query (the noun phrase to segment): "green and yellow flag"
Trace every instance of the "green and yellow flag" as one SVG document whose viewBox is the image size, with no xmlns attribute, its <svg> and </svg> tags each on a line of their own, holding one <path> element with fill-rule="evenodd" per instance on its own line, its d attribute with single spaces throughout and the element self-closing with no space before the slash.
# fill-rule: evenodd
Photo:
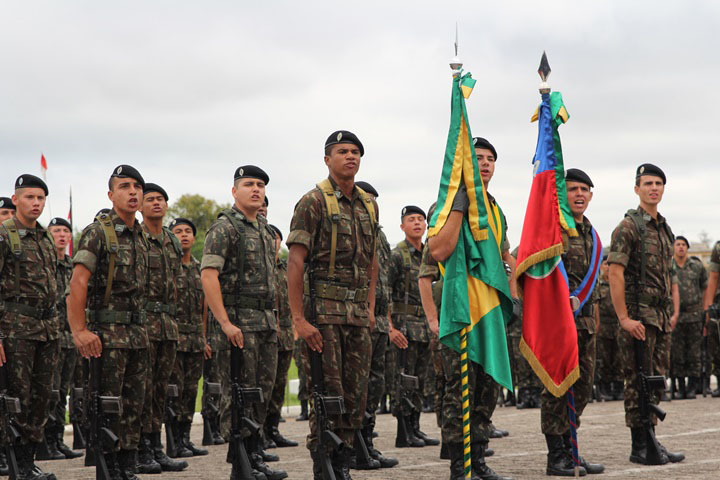
<svg viewBox="0 0 720 480">
<path fill-rule="evenodd" d="M 467 333 L 467 354 L 471 360 L 481 365 L 500 385 L 512 390 L 512 379 L 505 330 L 505 325 L 512 312 L 512 303 L 507 276 L 501 254 L 505 230 L 504 217 L 498 205 L 489 202 L 481 177 L 468 120 L 465 100 L 471 93 L 475 80 L 468 74 L 455 76 L 453 81 L 451 119 L 436 209 L 430 221 L 429 236 L 436 235 L 445 224 L 450 213 L 453 201 L 462 181 L 466 185 L 469 201 L 468 214 L 464 216 L 456 248 L 450 257 L 440 265 L 444 276 L 440 331 L 440 342 L 461 353 L 461 333 Z"/>
</svg>

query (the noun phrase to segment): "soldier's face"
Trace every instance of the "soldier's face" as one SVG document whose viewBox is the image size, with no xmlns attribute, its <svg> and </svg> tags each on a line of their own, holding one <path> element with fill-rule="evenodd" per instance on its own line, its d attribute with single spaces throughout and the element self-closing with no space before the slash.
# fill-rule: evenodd
<svg viewBox="0 0 720 480">
<path fill-rule="evenodd" d="M 258 211 L 258 214 L 263 216 L 267 218 L 267 215 L 268 211 L 267 206 L 263 205 Z"/>
<path fill-rule="evenodd" d="M 687 255 L 688 247 L 684 240 L 680 239 L 679 239 L 675 241 L 674 246 L 674 250 L 675 256 L 680 257 L 678 258 L 683 258 Z"/>
<path fill-rule="evenodd" d="M 43 211 L 46 200 L 46 197 L 43 188 L 25 188 L 17 189 L 12 197 L 13 204 L 16 206 L 17 215 L 24 220 L 35 221 L 39 218 Z"/>
<path fill-rule="evenodd" d="M 326 155 L 324 158 L 325 163 L 334 177 L 343 180 L 350 180 L 354 178 L 359 169 L 361 158 L 359 148 L 353 144 L 338 144 L 331 147 L 330 156 Z"/>
<path fill-rule="evenodd" d="M 64 226 L 60 225 L 61 226 L 52 226 L 48 228 L 49 231 L 53 237 L 55 244 L 56 248 L 60 249 L 64 249 L 69 243 L 72 235 L 70 229 Z"/>
<path fill-rule="evenodd" d="M 172 229 L 172 233 L 177 237 L 180 242 L 183 253 L 191 249 L 195 241 L 195 237 L 191 226 L 184 224 L 180 224 Z"/>
<path fill-rule="evenodd" d="M 15 211 L 11 209 L 3 208 L 4 209 L 0 209 L 0 223 L 1 223 L 7 219 L 12 217 Z"/>
<path fill-rule="evenodd" d="M 245 212 L 249 211 L 258 212 L 264 204 L 265 192 L 265 183 L 263 180 L 251 178 L 240 178 L 235 184 L 232 190 L 232 194 L 238 207 L 239 207 Z"/>
<path fill-rule="evenodd" d="M 426 228 L 426 218 L 419 214 L 411 214 L 402 218 L 401 229 L 407 237 L 414 240 L 421 239 L 425 232 Z"/>
<path fill-rule="evenodd" d="M 567 192 L 570 208 L 574 216 L 580 218 L 586 210 L 593 196 L 593 193 L 588 185 L 584 183 L 572 181 L 567 181 L 566 185 L 567 187 Z"/>
<path fill-rule="evenodd" d="M 475 151 L 479 166 L 482 180 L 486 187 L 492 178 L 494 174 L 495 166 L 495 157 L 489 149 L 479 148 L 475 148 Z"/>
<path fill-rule="evenodd" d="M 112 190 L 108 192 L 108 197 L 112 203 L 116 212 L 131 213 L 137 212 L 141 205 L 143 190 L 142 186 L 137 180 L 129 178 L 114 178 L 112 181 Z"/>
<path fill-rule="evenodd" d="M 655 205 L 659 204 L 663 197 L 665 185 L 660 177 L 648 175 L 642 175 L 639 180 L 639 185 L 634 186 L 635 193 L 639 196 L 641 203 L 649 205 Z"/>
<path fill-rule="evenodd" d="M 143 196 L 143 201 L 141 211 L 144 218 L 155 219 L 162 219 L 166 214 L 168 207 L 167 203 L 164 197 L 161 193 L 152 191 Z"/>
<path fill-rule="evenodd" d="M 609 270 L 609 266 L 607 260 L 604 260 L 601 264 L 600 269 L 600 273 L 603 280 L 607 281 L 608 277 Z"/>
</svg>

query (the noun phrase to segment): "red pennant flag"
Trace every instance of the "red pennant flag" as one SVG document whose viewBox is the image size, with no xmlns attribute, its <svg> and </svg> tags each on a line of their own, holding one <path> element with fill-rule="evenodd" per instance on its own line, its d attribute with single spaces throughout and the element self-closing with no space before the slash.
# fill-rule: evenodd
<svg viewBox="0 0 720 480">
<path fill-rule="evenodd" d="M 48 169 L 46 160 L 44 156 L 45 155 L 41 153 L 41 172 L 44 180 L 46 180 L 46 173 L 47 169 Z"/>
</svg>

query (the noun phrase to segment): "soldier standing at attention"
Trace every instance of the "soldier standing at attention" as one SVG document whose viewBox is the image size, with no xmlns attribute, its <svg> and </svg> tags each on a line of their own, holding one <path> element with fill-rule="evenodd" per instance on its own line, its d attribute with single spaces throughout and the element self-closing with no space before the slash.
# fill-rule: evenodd
<svg viewBox="0 0 720 480">
<path fill-rule="evenodd" d="M 213 317 L 218 323 L 224 335 L 217 335 L 217 345 L 213 346 L 223 394 L 220 406 L 220 433 L 228 439 L 230 431 L 231 344 L 243 350 L 243 358 L 241 387 L 262 388 L 264 401 L 246 409 L 251 419 L 259 425 L 264 424 L 277 369 L 277 323 L 274 310 L 277 304 L 276 293 L 275 232 L 269 227 L 264 216 L 257 214 L 264 202 L 265 188 L 269 181 L 268 175 L 259 167 L 249 165 L 240 167 L 235 171 L 232 191 L 234 206 L 222 211 L 209 230 L 205 241 L 201 266 L 201 277 L 206 300 Z M 253 468 L 271 480 L 277 480 L 287 477 L 286 472 L 269 468 L 264 461 L 278 457 L 265 454 L 261 434 L 246 436 L 245 445 Z M 228 461 L 232 460 L 235 450 L 230 441 Z M 239 478 L 240 473 L 233 470 L 231 478 Z"/>
<path fill-rule="evenodd" d="M 618 338 L 620 327 L 612 302 L 608 280 L 609 267 L 607 261 L 607 251 L 603 257 L 597 288 L 598 292 L 598 308 L 600 319 L 600 327 L 597 337 L 597 364 L 599 388 L 602 399 L 607 400 L 623 400 L 623 380 L 618 349 Z"/>
<path fill-rule="evenodd" d="M 10 218 L 14 215 L 16 210 L 15 206 L 12 202 L 11 198 L 7 197 L 0 197 L 0 223 L 1 223 Z"/>
<path fill-rule="evenodd" d="M 705 329 L 703 334 L 708 336 L 707 354 L 712 364 L 712 372 L 716 377 L 717 387 L 712 393 L 712 397 L 720 397 L 720 319 L 716 318 L 711 318 L 710 315 L 706 315 L 705 322 Z M 720 298 L 718 294 L 718 287 L 720 275 L 720 241 L 714 245 L 711 255 L 709 267 L 709 274 L 708 285 L 705 292 L 704 299 L 704 306 L 706 310 L 714 304 L 717 308 Z M 709 373 L 708 375 L 708 385 L 709 383 Z"/>
<path fill-rule="evenodd" d="M 207 314 L 207 306 L 204 297 L 200 275 L 200 262 L 192 256 L 191 250 L 195 242 L 196 228 L 191 220 L 179 217 L 171 221 L 168 228 L 178 240 L 182 249 L 182 272 L 176 277 L 177 293 L 177 307 L 178 347 L 173 372 L 169 381 L 178 386 L 177 417 L 178 430 L 175 432 L 178 457 L 208 455 L 208 450 L 196 447 L 190 440 L 190 433 L 195 407 L 199 380 L 202 375 L 204 355 L 209 357 L 212 353 L 206 340 Z"/>
<path fill-rule="evenodd" d="M 677 236 L 674 243 L 673 267 L 679 290 L 680 302 L 680 310 L 677 324 L 671 336 L 671 360 L 673 364 L 673 375 L 678 378 L 679 386 L 678 398 L 685 399 L 696 399 L 696 390 L 700 386 L 701 368 L 701 355 L 703 328 L 703 296 L 708 283 L 708 274 L 701 260 L 696 257 L 688 257 L 689 241 L 683 236 Z M 685 377 L 689 377 L 687 387 L 685 383 Z"/>
<path fill-rule="evenodd" d="M 64 252 L 72 240 L 72 228 L 70 223 L 65 219 L 58 217 L 50 221 L 48 230 L 53 237 L 58 258 L 57 272 L 56 276 L 58 289 L 57 306 L 59 317 L 59 357 L 53 380 L 53 389 L 60 391 L 59 399 L 51 399 L 50 409 L 56 420 L 55 425 L 46 424 L 45 435 L 48 446 L 51 452 L 57 450 L 66 458 L 75 458 L 82 457 L 82 453 L 73 451 L 63 441 L 67 402 L 67 397 L 74 382 L 75 371 L 78 358 L 67 319 L 66 296 L 72 272 L 72 259 Z"/>
<path fill-rule="evenodd" d="M 139 172 L 131 166 L 121 165 L 114 169 L 108 183 L 108 197 L 114 206 L 110 212 L 98 215 L 97 219 L 83 230 L 73 261 L 74 267 L 70 285 L 70 294 L 67 300 L 68 318 L 78 352 L 85 358 L 102 356 L 101 395 L 121 396 L 123 414 L 113 417 L 109 426 L 120 439 L 119 451 L 106 455 L 112 479 L 122 479 L 135 480 L 137 453 L 141 430 L 141 417 L 145 393 L 146 372 L 148 368 L 148 341 L 145 326 L 145 307 L 148 272 L 148 244 L 140 224 L 134 217 L 140 207 L 145 183 Z M 102 341 L 93 331 L 102 334 Z"/>
<path fill-rule="evenodd" d="M 569 206 L 574 218 L 578 235 L 573 237 L 563 235 L 564 242 L 567 246 L 562 258 L 567 274 L 570 291 L 574 291 L 584 282 L 594 282 L 597 270 L 590 270 L 593 259 L 593 248 L 600 248 L 599 238 L 595 238 L 592 225 L 584 214 L 593 196 L 592 190 L 594 186 L 589 176 L 582 170 L 572 168 L 567 170 L 565 179 Z M 567 476 L 574 476 L 574 462 L 572 458 L 570 438 L 570 427 L 566 396 L 556 397 L 544 389 L 541 395 L 541 426 L 548 448 L 546 475 Z M 580 376 L 573 386 L 574 390 L 577 426 L 580 427 L 580 418 L 585 407 L 591 398 L 594 379 L 596 355 L 596 336 L 599 320 L 599 314 L 596 307 L 597 294 L 594 290 L 583 306 L 574 312 L 577 334 Z M 589 463 L 579 456 L 580 473 L 599 474 L 604 471 L 604 465 Z"/>
<path fill-rule="evenodd" d="M 56 475 L 43 473 L 34 463 L 37 446 L 44 440 L 43 429 L 47 416 L 54 372 L 59 353 L 56 273 L 58 258 L 52 237 L 37 221 L 43 211 L 48 193 L 48 187 L 40 178 L 25 173 L 16 179 L 12 202 L 16 208 L 15 215 L 4 221 L 0 227 L 0 297 L 2 304 L 0 311 L 0 362 L 7 364 L 8 395 L 19 398 L 22 411 L 14 416 L 21 438 L 16 447 L 16 452 L 20 479 L 54 480 Z"/>
<path fill-rule="evenodd" d="M 346 448 L 332 458 L 333 470 L 341 479 L 349 479 L 350 452 L 354 444 L 354 431 L 361 428 L 367 400 L 367 387 L 372 349 L 370 332 L 375 326 L 374 312 L 378 266 L 376 251 L 378 212 L 377 205 L 370 195 L 355 186 L 355 179 L 365 150 L 357 136 L 347 131 L 336 131 L 329 136 L 325 143 L 324 161 L 329 170 L 329 177 L 303 196 L 296 205 L 287 244 L 290 248 L 288 270 L 290 308 L 297 333 L 306 343 L 303 353 L 303 361 L 306 374 L 310 378 L 310 351 L 321 353 L 325 387 L 330 395 L 343 396 L 346 413 L 330 418 L 334 433 L 346 444 Z M 310 433 L 306 444 L 312 455 L 314 479 L 322 479 L 320 449 L 314 407 L 310 413 Z M 309 281 L 308 289 L 313 298 L 303 306 L 304 276 L 306 265 Z"/>
<path fill-rule="evenodd" d="M 677 294 L 677 287 L 672 287 L 672 258 L 673 234 L 664 217 L 658 213 L 658 205 L 662 199 L 666 181 L 665 173 L 657 165 L 643 164 L 637 168 L 634 190 L 640 201 L 639 207 L 629 211 L 613 232 L 608 262 L 610 266 L 609 275 L 612 300 L 622 330 L 619 337 L 619 348 L 625 383 L 624 401 L 626 424 L 631 430 L 632 447 L 629 461 L 647 465 L 647 443 L 640 413 L 637 373 L 639 368 L 635 360 L 633 340 L 642 341 L 645 374 L 653 372 L 652 364 L 657 354 L 656 349 L 672 331 L 670 311 L 671 297 Z M 684 459 L 684 454 L 668 452 L 662 445 L 661 463 L 678 462 Z M 658 401 L 658 392 L 652 392 L 651 399 L 655 405 Z M 657 419 L 653 413 L 651 420 L 656 425 Z"/>
</svg>

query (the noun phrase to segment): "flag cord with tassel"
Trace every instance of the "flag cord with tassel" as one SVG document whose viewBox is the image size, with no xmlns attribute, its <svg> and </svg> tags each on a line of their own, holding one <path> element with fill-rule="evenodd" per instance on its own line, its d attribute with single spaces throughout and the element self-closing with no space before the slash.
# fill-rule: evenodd
<svg viewBox="0 0 720 480">
<path fill-rule="evenodd" d="M 461 350 L 460 355 L 462 410 L 463 442 L 463 450 L 464 474 L 466 479 L 471 479 L 471 443 L 469 394 L 467 340 L 468 328 L 464 327 L 461 332 L 460 343 Z"/>
</svg>

